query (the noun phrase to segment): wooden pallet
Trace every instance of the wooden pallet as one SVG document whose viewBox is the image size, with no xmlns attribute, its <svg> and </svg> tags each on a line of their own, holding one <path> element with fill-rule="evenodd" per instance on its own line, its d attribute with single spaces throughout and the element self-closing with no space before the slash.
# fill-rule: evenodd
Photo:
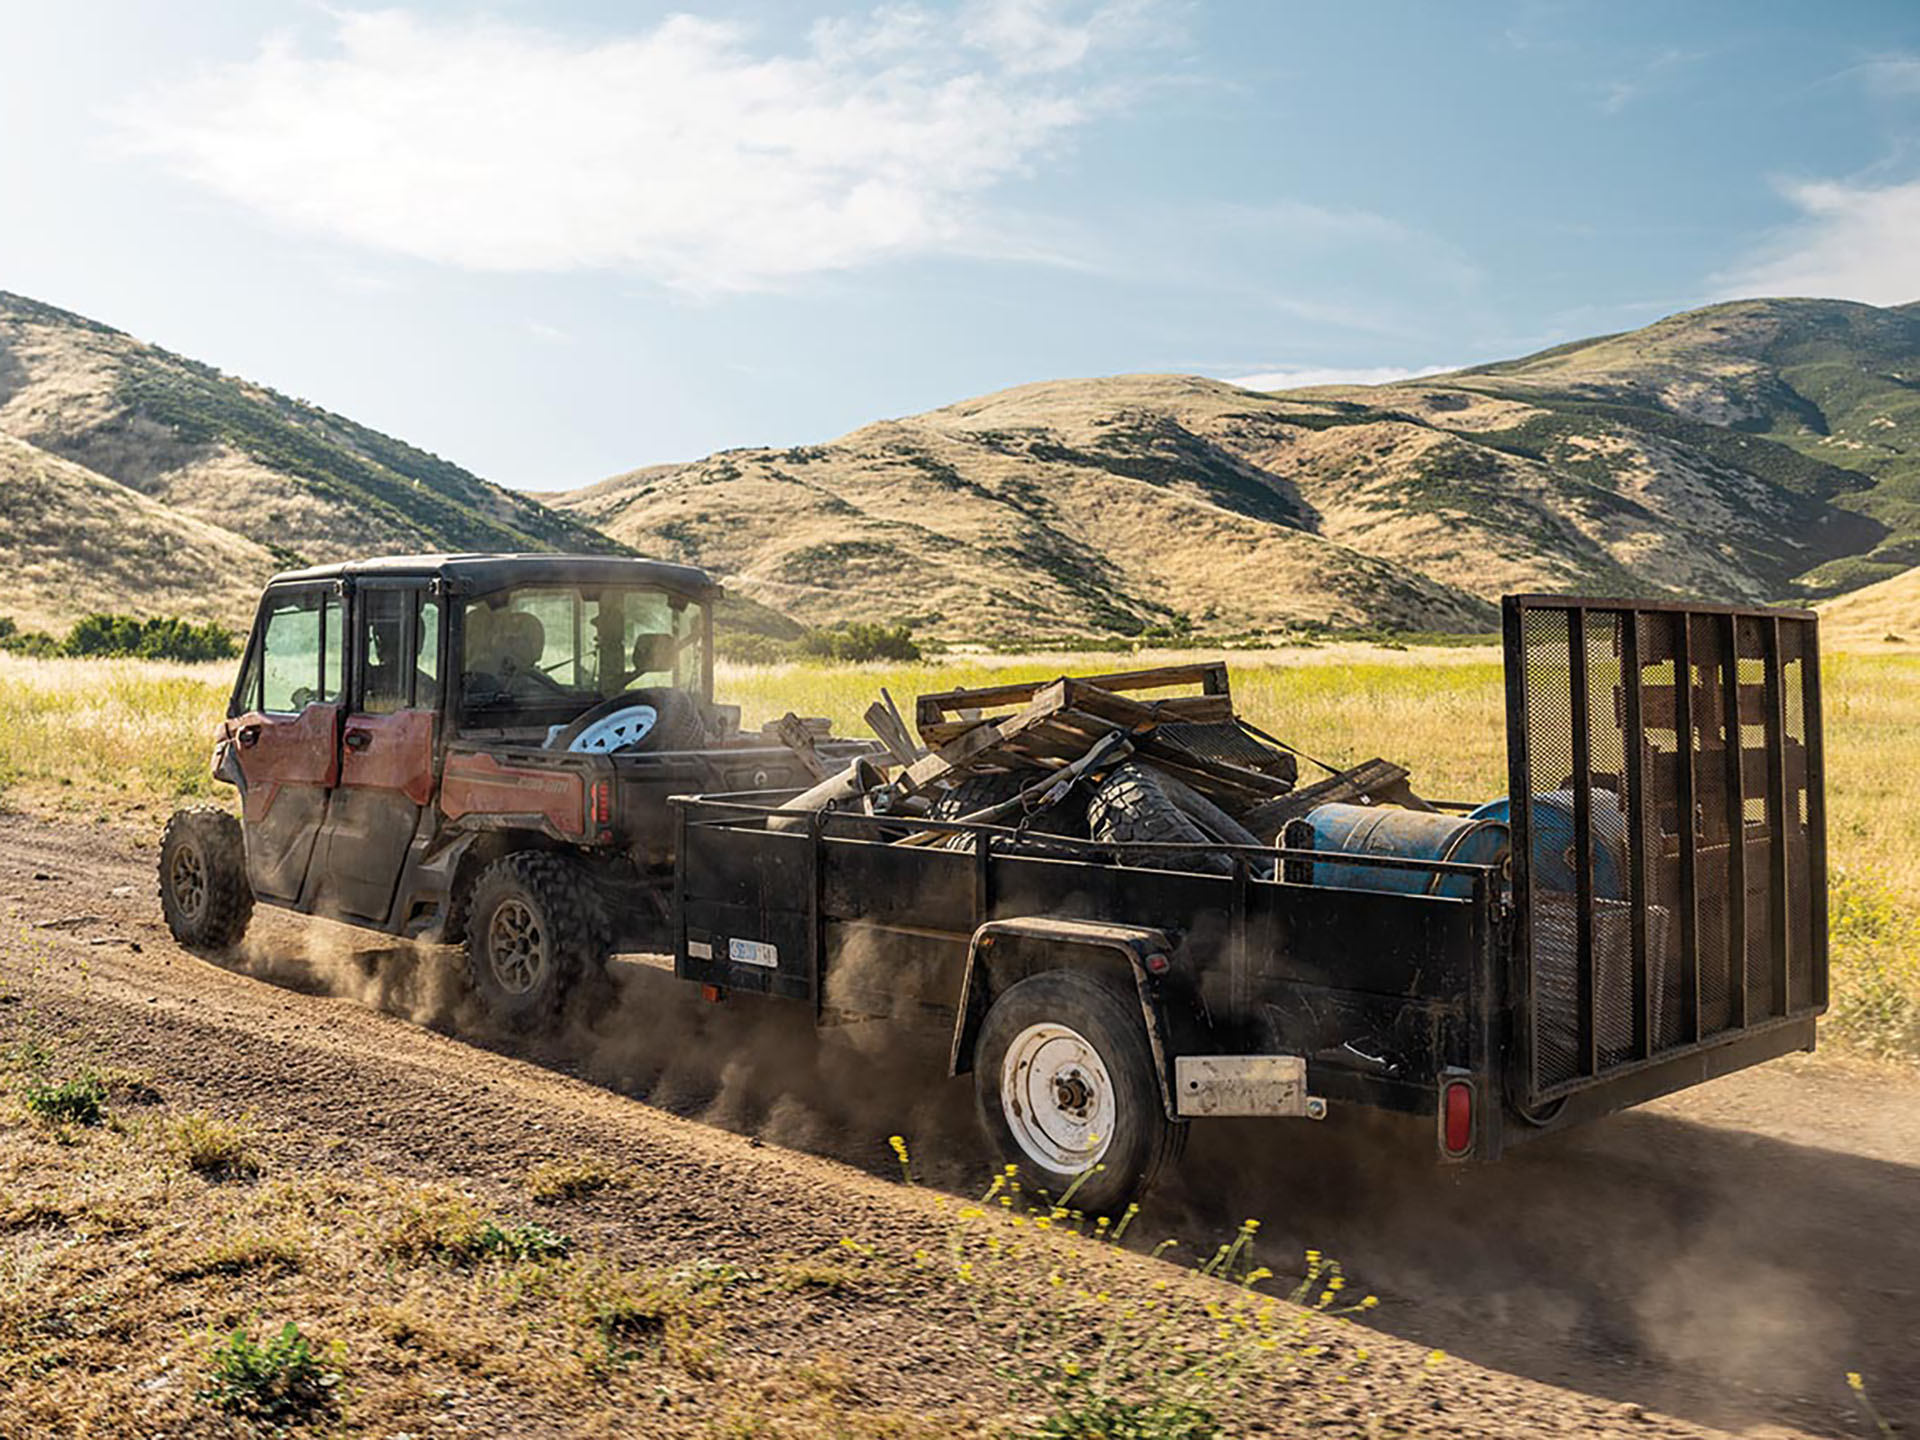
<svg viewBox="0 0 1920 1440">
<path fill-rule="evenodd" d="M 1042 692 L 1059 683 L 1076 687 L 1076 696 L 1065 708 L 1077 708 L 1133 728 L 1164 719 L 1215 721 L 1233 718 L 1227 666 L 1221 660 L 1194 664 L 926 694 L 916 698 L 916 727 L 927 746 L 937 748 L 996 718 L 986 712 L 1011 706 L 1030 706 Z M 1136 692 L 1199 685 L 1203 693 L 1142 701 L 1125 698 Z"/>
</svg>

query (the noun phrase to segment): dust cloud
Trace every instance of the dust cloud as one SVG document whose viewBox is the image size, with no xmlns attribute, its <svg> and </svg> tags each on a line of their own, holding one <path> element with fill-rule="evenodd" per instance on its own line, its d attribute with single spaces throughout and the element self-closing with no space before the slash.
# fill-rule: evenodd
<svg viewBox="0 0 1920 1440">
<path fill-rule="evenodd" d="M 1497 1165 L 1448 1169 L 1435 1162 L 1431 1120 L 1377 1116 L 1337 1106 L 1329 1122 L 1218 1121 L 1194 1127 L 1184 1159 L 1163 1181 L 1131 1233 L 1143 1248 L 1168 1237 L 1201 1244 L 1259 1218 L 1261 1258 L 1285 1279 L 1308 1247 L 1341 1258 L 1356 1290 L 1382 1297 L 1368 1324 L 1482 1364 L 1723 1424 L 1743 1417 L 1741 1396 L 1819 1394 L 1886 1345 L 1886 1305 L 1835 1278 L 1874 1274 L 1876 1237 L 1905 1235 L 1912 1215 L 1894 1166 L 1691 1123 L 1673 1114 L 1634 1112 L 1513 1148 Z M 344 998 L 586 1079 L 672 1113 L 884 1174 L 895 1171 L 887 1136 L 908 1138 L 918 1181 L 976 1194 L 994 1166 L 974 1119 L 971 1080 L 946 1076 L 948 1024 L 924 1009 L 931 985 L 870 946 L 839 955 L 830 1000 L 892 1013 L 815 1028 L 806 1003 L 735 992 L 716 1004 L 673 976 L 664 958 L 614 964 L 606 980 L 579 989 L 552 1034 L 524 1040 L 494 1032 L 467 993 L 458 951 L 387 943 L 370 951 L 365 934 L 320 922 L 259 926 L 238 967 L 268 982 Z M 1893 1274 L 1889 1296 L 1915 1277 Z"/>
</svg>

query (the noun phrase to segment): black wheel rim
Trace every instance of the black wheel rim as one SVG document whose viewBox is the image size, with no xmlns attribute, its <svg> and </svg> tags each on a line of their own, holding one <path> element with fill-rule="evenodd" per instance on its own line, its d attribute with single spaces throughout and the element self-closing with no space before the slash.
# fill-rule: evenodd
<svg viewBox="0 0 1920 1440">
<path fill-rule="evenodd" d="M 176 907 L 186 920 L 197 922 L 205 915 L 208 897 L 208 882 L 206 866 L 198 847 L 186 843 L 176 851 L 170 866 L 169 884 Z"/>
<path fill-rule="evenodd" d="M 489 921 L 487 934 L 489 967 L 496 982 L 508 995 L 523 996 L 535 991 L 544 980 L 548 969 L 548 945 L 544 929 L 531 906 L 518 899 L 507 899 L 496 907 Z"/>
</svg>

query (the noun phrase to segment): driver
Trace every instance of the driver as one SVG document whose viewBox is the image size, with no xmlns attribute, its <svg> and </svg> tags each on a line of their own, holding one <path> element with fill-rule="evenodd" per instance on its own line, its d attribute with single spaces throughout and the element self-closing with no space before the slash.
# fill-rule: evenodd
<svg viewBox="0 0 1920 1440">
<path fill-rule="evenodd" d="M 509 611 L 497 617 L 491 639 L 498 655 L 498 672 L 505 687 L 510 688 L 523 676 L 546 679 L 538 667 L 545 648 L 545 628 L 537 617 L 527 612 Z"/>
</svg>

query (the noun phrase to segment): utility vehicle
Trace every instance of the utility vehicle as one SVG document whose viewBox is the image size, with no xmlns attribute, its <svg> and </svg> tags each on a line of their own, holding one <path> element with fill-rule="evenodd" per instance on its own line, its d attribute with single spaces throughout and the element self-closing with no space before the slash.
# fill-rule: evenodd
<svg viewBox="0 0 1920 1440">
<path fill-rule="evenodd" d="M 158 860 L 163 913 L 176 939 L 197 950 L 226 950 L 241 941 L 256 901 L 424 941 L 466 944 L 472 986 L 502 1023 L 525 1029 L 551 1016 L 571 985 L 613 947 L 641 946 L 668 913 L 674 827 L 668 796 L 710 789 L 775 789 L 812 783 L 806 756 L 766 735 L 741 732 L 738 709 L 713 703 L 714 609 L 721 589 L 699 569 L 635 559 L 532 554 L 404 556 L 321 566 L 278 575 L 266 586 L 214 749 L 213 774 L 240 791 L 240 819 L 218 806 L 194 806 L 171 817 Z M 867 743 L 831 740 L 819 725 L 807 742 L 818 769 L 874 749 Z"/>
</svg>

